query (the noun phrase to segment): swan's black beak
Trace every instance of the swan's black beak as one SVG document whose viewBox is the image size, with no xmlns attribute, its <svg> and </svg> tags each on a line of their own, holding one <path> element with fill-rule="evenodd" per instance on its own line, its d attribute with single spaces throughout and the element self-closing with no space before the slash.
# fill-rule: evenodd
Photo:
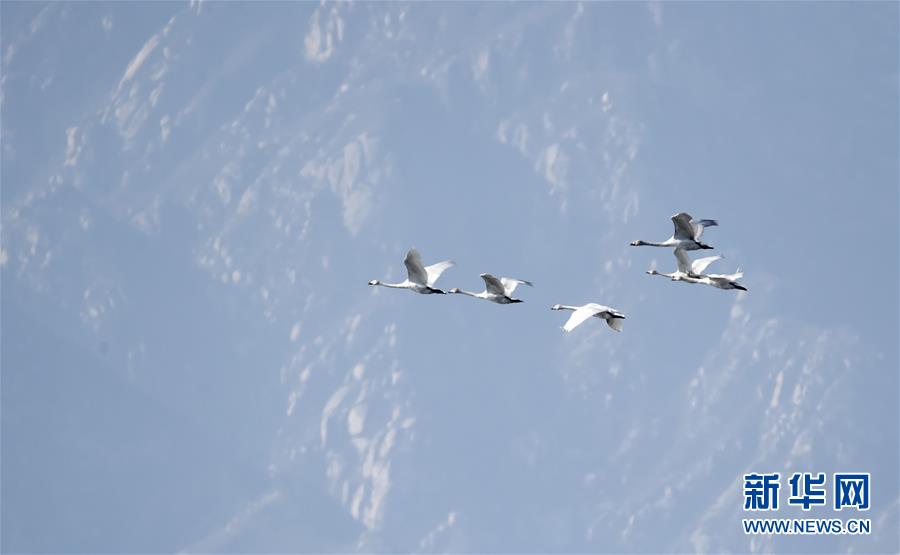
<svg viewBox="0 0 900 555">
<path fill-rule="evenodd" d="M 747 291 L 749 290 L 745 287 L 741 285 L 737 284 L 734 285 L 735 289 L 737 289 L 743 291 Z"/>
</svg>

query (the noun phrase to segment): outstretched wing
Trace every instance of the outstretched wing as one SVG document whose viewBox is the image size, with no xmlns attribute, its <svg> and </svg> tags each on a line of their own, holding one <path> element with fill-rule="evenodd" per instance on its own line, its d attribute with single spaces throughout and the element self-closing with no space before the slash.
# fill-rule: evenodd
<svg viewBox="0 0 900 555">
<path fill-rule="evenodd" d="M 506 296 L 511 296 L 517 287 L 517 286 L 521 284 L 530 286 L 534 286 L 531 282 L 524 280 L 514 279 L 516 278 L 501 277 L 500 280 Z"/>
<path fill-rule="evenodd" d="M 617 318 L 611 317 L 606 319 L 607 323 L 609 327 L 618 332 L 622 332 L 624 325 L 624 318 Z"/>
<path fill-rule="evenodd" d="M 675 230 L 674 233 L 674 238 L 681 240 L 695 240 L 695 231 L 691 224 L 692 217 L 688 214 L 683 212 L 675 215 L 671 218 L 673 222 Z"/>
<path fill-rule="evenodd" d="M 408 251 L 404 260 L 407 269 L 409 281 L 422 286 L 428 286 L 428 276 L 425 269 L 422 264 L 419 252 L 413 248 Z"/>
<path fill-rule="evenodd" d="M 687 274 L 691 273 L 692 263 L 687 253 L 684 249 L 679 247 L 674 249 L 674 254 L 676 258 L 678 270 L 680 273 Z"/>
<path fill-rule="evenodd" d="M 424 268 L 427 275 L 427 286 L 432 287 L 443 272 L 449 268 L 455 266 L 455 262 L 448 260 L 433 264 Z"/>
<path fill-rule="evenodd" d="M 699 275 L 703 274 L 704 270 L 713 262 L 723 258 L 722 256 L 718 255 L 717 256 L 713 256 L 701 258 L 693 261 L 691 265 L 691 272 L 694 274 Z"/>
<path fill-rule="evenodd" d="M 703 219 L 695 222 L 689 214 L 683 212 L 675 215 L 672 218 L 675 228 L 674 238 L 682 240 L 699 240 L 703 233 L 705 227 L 718 226 L 718 221 L 710 219 Z"/>
<path fill-rule="evenodd" d="M 736 272 L 731 274 L 707 274 L 707 277 L 714 279 L 722 279 L 730 281 L 735 281 L 742 278 L 744 274 L 741 268 L 738 268 Z"/>
<path fill-rule="evenodd" d="M 624 319 L 625 315 L 620 311 L 616 309 L 609 307 L 604 307 L 606 312 L 611 315 L 614 316 L 618 317 L 620 319 Z"/>
<path fill-rule="evenodd" d="M 692 228 L 694 232 L 694 239 L 699 240 L 703 233 L 706 227 L 718 226 L 718 222 L 716 220 L 708 219 L 703 219 L 696 222 L 692 222 Z"/>
<path fill-rule="evenodd" d="M 609 310 L 606 306 L 590 303 L 575 310 L 563 327 L 564 332 L 571 332 L 576 327 L 588 319 L 602 312 Z"/>
<path fill-rule="evenodd" d="M 490 294 L 503 296 L 506 295 L 506 292 L 503 285 L 499 279 L 490 274 L 484 273 L 479 275 L 481 276 L 485 283 L 486 289 Z"/>
</svg>

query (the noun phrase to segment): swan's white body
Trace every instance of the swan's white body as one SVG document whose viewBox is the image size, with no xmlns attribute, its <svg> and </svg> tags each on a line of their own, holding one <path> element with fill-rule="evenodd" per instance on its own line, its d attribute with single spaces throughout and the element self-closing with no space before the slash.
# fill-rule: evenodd
<svg viewBox="0 0 900 555">
<path fill-rule="evenodd" d="M 747 291 L 748 289 L 736 281 L 743 277 L 743 273 L 740 269 L 732 274 L 708 274 L 695 278 L 686 278 L 689 282 L 709 285 L 721 289 L 728 290 L 735 289 L 743 291 Z"/>
<path fill-rule="evenodd" d="M 674 251 L 678 268 L 676 272 L 668 273 L 659 272 L 655 270 L 648 270 L 647 274 L 668 277 L 675 281 L 683 281 L 689 283 L 709 285 L 721 289 L 735 289 L 747 291 L 745 287 L 736 281 L 744 276 L 740 268 L 735 274 L 707 274 L 703 273 L 710 264 L 722 258 L 721 256 L 706 257 L 691 261 L 685 250 L 677 247 Z"/>
<path fill-rule="evenodd" d="M 454 261 L 443 261 L 426 267 L 422 265 L 421 257 L 417 250 L 413 248 L 408 251 L 404 260 L 408 275 L 405 281 L 398 283 L 384 283 L 379 280 L 371 280 L 368 285 L 407 289 L 422 294 L 444 294 L 445 292 L 434 287 L 435 282 L 445 270 L 455 265 Z"/>
<path fill-rule="evenodd" d="M 581 306 L 573 306 L 557 304 L 550 308 L 552 310 L 570 310 L 574 311 L 562 328 L 566 332 L 570 332 L 576 327 L 591 317 L 597 317 L 605 320 L 611 329 L 618 331 L 622 331 L 625 315 L 618 310 L 602 305 L 595 303 L 589 303 Z"/>
<path fill-rule="evenodd" d="M 499 304 L 509 304 L 523 302 L 523 300 L 512 298 L 513 293 L 519 284 L 534 286 L 528 281 L 505 277 L 497 278 L 490 274 L 483 273 L 479 275 L 485 281 L 485 290 L 479 293 L 476 293 L 455 288 L 449 290 L 448 293 L 462 294 L 490 301 Z"/>
<path fill-rule="evenodd" d="M 674 231 L 673 236 L 662 242 L 649 242 L 638 240 L 632 242 L 631 246 L 645 246 L 668 247 L 680 248 L 686 250 L 712 249 L 712 247 L 701 242 L 700 239 L 705 228 L 718 225 L 717 220 L 705 219 L 694 221 L 689 214 L 683 212 L 675 215 L 671 218 L 674 225 Z"/>
</svg>

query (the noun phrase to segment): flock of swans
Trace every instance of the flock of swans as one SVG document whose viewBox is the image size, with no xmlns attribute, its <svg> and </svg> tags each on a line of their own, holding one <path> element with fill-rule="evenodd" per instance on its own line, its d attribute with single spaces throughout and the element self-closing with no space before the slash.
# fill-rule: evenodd
<svg viewBox="0 0 900 555">
<path fill-rule="evenodd" d="M 744 275 L 739 268 L 734 274 L 716 274 L 704 273 L 711 264 L 723 256 L 711 256 L 691 260 L 688 251 L 713 249 L 700 240 L 705 228 L 719 225 L 716 220 L 704 219 L 695 221 L 689 214 L 682 212 L 671 217 L 675 229 L 672 237 L 662 242 L 633 241 L 631 246 L 649 246 L 673 248 L 678 270 L 670 273 L 659 272 L 655 269 L 647 270 L 647 274 L 667 277 L 674 281 L 707 285 L 721 289 L 748 290 L 736 281 Z M 445 291 L 435 287 L 435 283 L 445 270 L 456 265 L 453 261 L 447 260 L 424 267 L 417 249 L 409 249 L 404 260 L 407 271 L 407 279 L 399 283 L 385 283 L 377 279 L 369 281 L 369 285 L 410 290 L 422 294 L 462 294 L 500 304 L 520 303 L 524 301 L 511 296 L 519 285 L 534 286 L 530 281 L 506 277 L 499 278 L 487 273 L 479 274 L 485 284 L 485 290 L 477 293 L 455 288 Z M 619 310 L 596 303 L 589 303 L 579 306 L 556 304 L 550 310 L 568 310 L 573 312 L 561 329 L 567 333 L 592 317 L 603 319 L 614 331 L 622 331 L 625 315 Z"/>
</svg>

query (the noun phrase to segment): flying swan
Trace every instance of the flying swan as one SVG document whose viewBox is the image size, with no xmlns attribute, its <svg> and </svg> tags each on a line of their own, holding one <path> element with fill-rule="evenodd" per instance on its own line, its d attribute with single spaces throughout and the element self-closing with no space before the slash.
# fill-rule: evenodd
<svg viewBox="0 0 900 555">
<path fill-rule="evenodd" d="M 654 269 L 647 271 L 648 274 L 668 277 L 675 281 L 683 281 L 688 283 L 703 284 L 726 290 L 734 289 L 746 291 L 748 289 L 736 281 L 744 276 L 740 269 L 732 274 L 707 274 L 703 273 L 710 264 L 722 258 L 721 256 L 706 257 L 691 261 L 685 250 L 677 247 L 674 252 L 678 268 L 676 272 L 670 273 L 659 272 Z"/>
<path fill-rule="evenodd" d="M 734 289 L 744 291 L 749 291 L 746 287 L 736 281 L 744 276 L 743 272 L 739 269 L 734 274 L 707 274 L 697 278 L 687 277 L 682 279 L 691 283 L 696 283 L 708 285 L 725 290 L 730 290 Z"/>
<path fill-rule="evenodd" d="M 714 248 L 699 241 L 705 227 L 718 226 L 717 220 L 703 219 L 695 222 L 689 214 L 683 212 L 675 215 L 671 218 L 674 225 L 674 235 L 661 243 L 638 240 L 631 242 L 631 246 L 641 246 L 674 247 L 689 250 L 711 249 Z"/>
<path fill-rule="evenodd" d="M 625 315 L 618 310 L 602 305 L 594 303 L 589 303 L 581 306 L 572 306 L 557 304 L 551 307 L 551 310 L 570 310 L 574 311 L 562 328 L 566 332 L 570 332 L 576 327 L 591 317 L 597 317 L 605 320 L 611 329 L 618 331 L 622 331 Z"/>
<path fill-rule="evenodd" d="M 435 282 L 445 270 L 455 265 L 454 261 L 443 261 L 423 268 L 419 252 L 413 248 L 408 251 L 404 260 L 409 277 L 403 282 L 394 284 L 384 283 L 377 279 L 369 281 L 369 285 L 395 288 L 408 289 L 421 294 L 445 294 L 443 290 L 434 287 Z"/>
<path fill-rule="evenodd" d="M 698 278 L 703 275 L 704 271 L 711 263 L 724 258 L 720 255 L 701 258 L 691 261 L 686 251 L 682 247 L 674 248 L 674 253 L 677 263 L 677 271 L 670 273 L 659 272 L 654 269 L 646 271 L 651 275 L 657 275 L 671 278 L 674 281 L 682 280 L 686 277 Z"/>
<path fill-rule="evenodd" d="M 487 273 L 483 273 L 479 275 L 485 281 L 485 290 L 479 293 L 476 293 L 455 288 L 449 290 L 448 293 L 462 294 L 486 300 L 500 304 L 504 304 L 519 303 L 524 301 L 519 299 L 511 298 L 513 293 L 519 284 L 533 286 L 532 282 L 511 278 L 503 277 L 499 278 Z"/>
</svg>

